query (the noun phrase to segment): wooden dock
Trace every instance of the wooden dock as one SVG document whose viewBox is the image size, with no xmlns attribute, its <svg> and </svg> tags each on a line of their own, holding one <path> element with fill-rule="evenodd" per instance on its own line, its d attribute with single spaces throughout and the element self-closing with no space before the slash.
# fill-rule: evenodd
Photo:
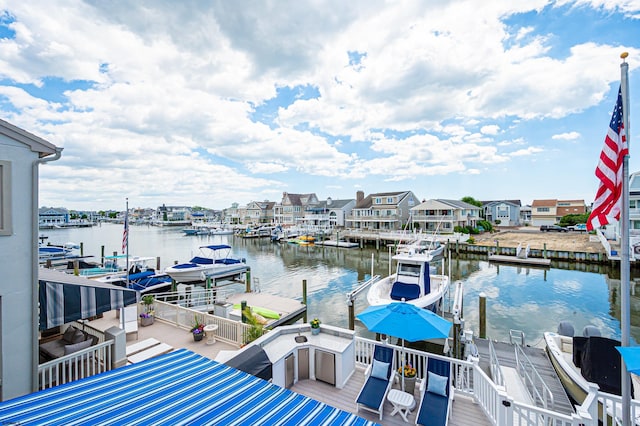
<svg viewBox="0 0 640 426">
<path fill-rule="evenodd" d="M 490 252 L 488 259 L 491 262 L 497 262 L 513 264 L 518 264 L 531 266 L 535 266 L 550 267 L 551 263 L 551 259 L 539 258 L 522 257 L 516 256 L 491 254 Z"/>
<path fill-rule="evenodd" d="M 570 414 L 574 412 L 574 408 L 549 359 L 544 349 L 535 347 L 523 346 L 523 350 L 534 366 L 553 395 L 554 405 L 551 409 L 558 412 L 566 414 Z M 515 350 L 514 344 L 494 341 L 493 343 L 500 366 L 510 368 L 516 368 Z M 477 345 L 480 356 L 480 366 L 487 375 L 491 378 L 489 358 L 489 341 L 486 339 L 474 339 L 474 343 Z"/>
<path fill-rule="evenodd" d="M 354 248 L 359 247 L 359 244 L 354 242 L 342 241 L 330 240 L 326 240 L 324 241 L 317 241 L 316 240 L 315 245 L 322 246 L 329 246 L 343 248 Z"/>
</svg>

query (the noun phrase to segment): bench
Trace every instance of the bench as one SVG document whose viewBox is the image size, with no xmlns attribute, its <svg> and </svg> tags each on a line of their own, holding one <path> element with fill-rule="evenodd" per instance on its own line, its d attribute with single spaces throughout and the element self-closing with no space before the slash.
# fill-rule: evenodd
<svg viewBox="0 0 640 426">
<path fill-rule="evenodd" d="M 126 348 L 126 356 L 128 357 L 135 354 L 148 349 L 161 343 L 156 338 L 149 338 L 144 340 L 128 346 Z"/>
<path fill-rule="evenodd" d="M 160 355 L 170 352 L 175 348 L 165 343 L 160 343 L 158 344 L 127 357 L 129 363 L 136 363 L 141 362 L 154 357 Z"/>
</svg>

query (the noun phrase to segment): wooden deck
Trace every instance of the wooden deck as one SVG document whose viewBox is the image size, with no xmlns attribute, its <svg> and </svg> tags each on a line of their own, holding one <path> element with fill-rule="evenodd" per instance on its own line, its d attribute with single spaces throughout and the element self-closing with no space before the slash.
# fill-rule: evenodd
<svg viewBox="0 0 640 426">
<path fill-rule="evenodd" d="M 369 420 L 386 425 L 407 425 L 400 415 L 390 416 L 393 407 L 390 402 L 385 402 L 383 421 L 381 423 L 377 414 L 363 410 L 356 412 L 355 400 L 364 382 L 364 373 L 361 369 L 356 371 L 343 389 L 338 389 L 333 386 L 319 381 L 305 380 L 296 383 L 291 390 L 343 410 L 354 413 Z M 127 348 L 131 351 L 136 351 L 136 346 L 147 339 L 155 339 L 160 342 L 178 348 L 185 348 L 214 360 L 220 351 L 229 351 L 238 350 L 234 346 L 218 341 L 213 345 L 206 345 L 205 340 L 198 342 L 194 341 L 189 331 L 177 328 L 172 324 L 156 320 L 153 325 L 138 328 L 139 334 L 137 340 L 134 335 L 127 336 Z M 491 424 L 484 414 L 481 407 L 470 398 L 457 393 L 454 397 L 449 425 L 454 426 L 489 425 Z M 105 330 L 118 324 L 118 320 L 115 315 L 115 311 L 104 314 L 103 318 L 89 322 L 91 326 L 99 330 Z M 419 396 L 418 384 L 415 393 L 416 407 L 409 416 L 409 424 L 414 424 Z M 393 386 L 399 388 L 399 383 Z"/>
<path fill-rule="evenodd" d="M 400 425 L 415 424 L 416 413 L 420 396 L 417 384 L 414 396 L 416 400 L 416 406 L 408 418 L 410 423 L 405 423 L 400 415 L 389 416 L 393 410 L 390 402 L 386 401 L 383 410 L 383 418 L 381 422 L 376 413 L 364 410 L 357 411 L 355 401 L 358 394 L 364 383 L 364 370 L 357 370 L 342 390 L 331 385 L 312 380 L 305 380 L 297 382 L 291 389 L 296 392 L 348 412 L 354 413 L 366 419 L 385 425 Z M 481 407 L 470 398 L 462 395 L 455 395 L 449 422 L 449 426 L 482 426 L 491 424 L 483 412 Z M 393 388 L 400 388 L 399 384 L 395 384 Z"/>
</svg>

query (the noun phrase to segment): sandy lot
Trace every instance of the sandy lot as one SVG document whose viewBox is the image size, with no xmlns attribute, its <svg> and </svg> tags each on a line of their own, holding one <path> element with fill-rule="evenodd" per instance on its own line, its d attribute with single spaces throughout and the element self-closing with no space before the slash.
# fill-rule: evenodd
<svg viewBox="0 0 640 426">
<path fill-rule="evenodd" d="M 524 245 L 528 245 L 533 249 L 543 249 L 545 242 L 547 250 L 557 250 L 581 252 L 593 253 L 602 252 L 606 252 L 595 236 L 586 233 L 574 232 L 542 232 L 536 229 L 521 228 L 513 230 L 502 230 L 498 232 L 481 234 L 473 236 L 477 245 L 490 246 L 495 246 L 497 241 L 501 247 L 516 247 L 521 243 Z"/>
</svg>

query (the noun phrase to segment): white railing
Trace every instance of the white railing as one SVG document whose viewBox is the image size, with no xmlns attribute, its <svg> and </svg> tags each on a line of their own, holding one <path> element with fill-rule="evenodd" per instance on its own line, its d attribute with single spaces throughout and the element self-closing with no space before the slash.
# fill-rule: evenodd
<svg viewBox="0 0 640 426">
<path fill-rule="evenodd" d="M 112 369 L 112 349 L 113 341 L 109 340 L 90 347 L 39 365 L 38 370 L 39 388 L 40 390 L 48 388 L 95 375 Z"/>
<path fill-rule="evenodd" d="M 251 327 L 244 323 L 209 314 L 193 308 L 185 307 L 175 304 L 161 301 L 156 299 L 154 313 L 155 318 L 172 324 L 187 331 L 192 329 L 196 320 L 200 323 L 206 325 L 219 325 L 215 333 L 217 339 L 239 347 L 245 344 L 247 334 Z"/>
</svg>

